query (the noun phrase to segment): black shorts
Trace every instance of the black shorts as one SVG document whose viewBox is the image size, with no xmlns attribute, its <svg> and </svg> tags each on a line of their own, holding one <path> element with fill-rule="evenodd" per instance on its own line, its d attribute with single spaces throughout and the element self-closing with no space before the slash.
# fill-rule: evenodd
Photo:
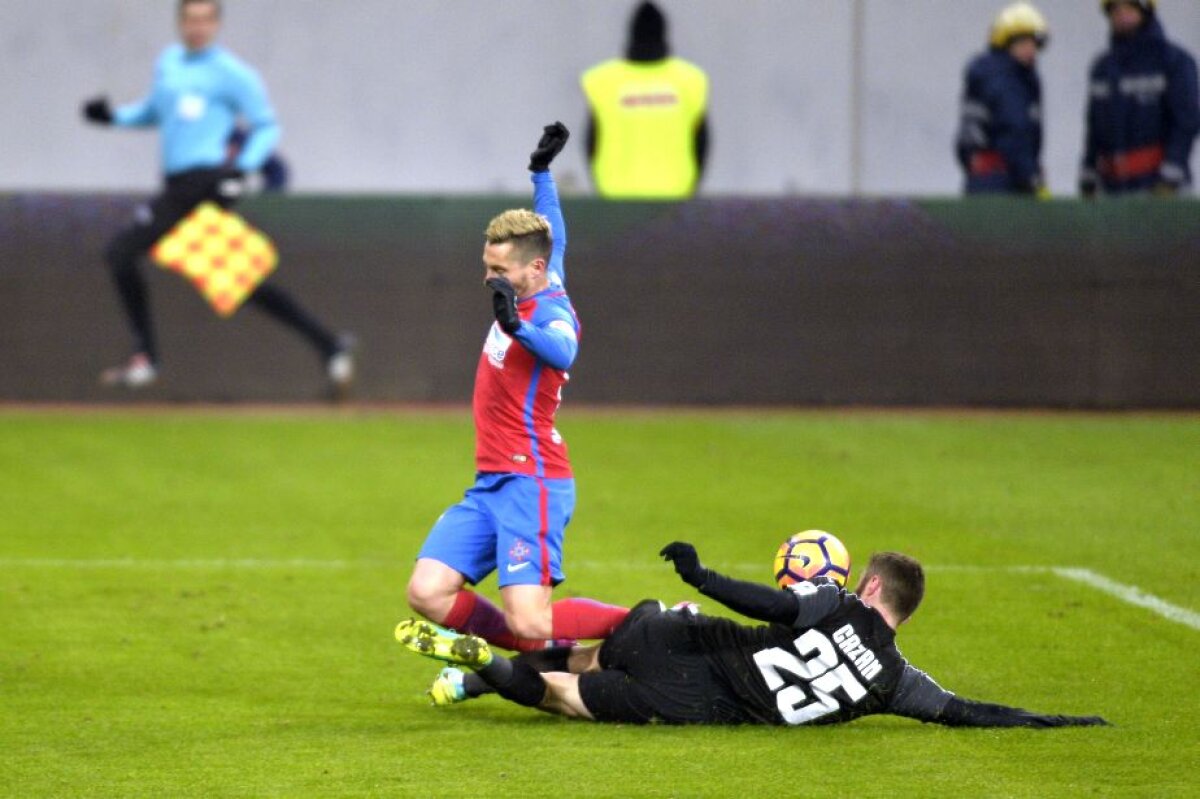
<svg viewBox="0 0 1200 799">
<path fill-rule="evenodd" d="M 232 200 L 219 197 L 215 188 L 224 173 L 220 168 L 199 168 L 168 176 L 163 190 L 137 210 L 134 223 L 121 230 L 108 246 L 108 260 L 115 268 L 133 268 L 137 258 L 149 251 L 158 240 L 198 205 L 206 200 L 211 200 L 226 208 L 232 206 Z"/>
<path fill-rule="evenodd" d="M 580 698 L 596 720 L 601 722 L 695 724 L 729 723 L 732 719 L 729 712 L 733 699 L 716 679 L 696 635 L 697 618 L 692 613 L 666 610 L 656 600 L 645 600 L 634 608 L 626 619 L 602 645 L 598 656 L 602 671 L 581 674 L 579 682 Z"/>
</svg>

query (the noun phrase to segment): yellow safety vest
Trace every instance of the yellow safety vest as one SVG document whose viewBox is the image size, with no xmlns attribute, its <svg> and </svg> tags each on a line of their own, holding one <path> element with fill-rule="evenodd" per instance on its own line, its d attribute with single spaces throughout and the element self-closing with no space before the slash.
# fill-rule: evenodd
<svg viewBox="0 0 1200 799">
<path fill-rule="evenodd" d="M 620 58 L 607 61 L 589 69 L 582 75 L 581 84 L 597 126 L 596 144 L 592 167 L 595 185 L 602 196 L 613 198 L 679 199 L 689 197 L 695 190 L 698 174 L 694 148 L 695 133 L 706 112 L 708 85 L 707 76 L 700 68 L 682 59 L 672 57 L 653 62 L 632 62 Z"/>
</svg>

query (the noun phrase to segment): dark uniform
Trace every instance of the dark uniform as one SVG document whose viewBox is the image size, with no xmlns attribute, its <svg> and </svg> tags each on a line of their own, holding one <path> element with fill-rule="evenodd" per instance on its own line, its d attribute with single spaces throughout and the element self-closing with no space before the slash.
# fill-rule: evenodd
<svg viewBox="0 0 1200 799">
<path fill-rule="evenodd" d="M 1091 67 L 1084 156 L 1080 182 L 1086 194 L 1098 186 L 1108 193 L 1145 191 L 1165 184 L 1178 189 L 1191 184 L 1190 155 L 1200 124 L 1200 101 L 1198 97 L 1196 61 L 1184 50 L 1167 40 L 1157 16 L 1150 14 L 1139 31 L 1128 37 L 1112 37 L 1110 49 L 1099 57 Z"/>
<path fill-rule="evenodd" d="M 643 602 L 604 644 L 599 655 L 603 671 L 580 676 L 581 699 L 598 720 L 627 722 L 795 724 L 846 722 L 867 714 L 888 712 L 908 665 L 894 644 L 895 634 L 878 613 L 862 604 L 858 597 L 837 588 L 800 583 L 800 590 L 813 590 L 812 600 L 804 604 L 794 626 L 780 624 L 752 627 L 728 619 L 678 611 L 662 611 L 658 602 Z M 818 620 L 814 618 L 828 607 L 834 608 Z"/>
<path fill-rule="evenodd" d="M 753 627 L 726 619 L 664 608 L 652 599 L 639 604 L 601 648 L 599 655 L 602 671 L 580 675 L 579 696 L 597 721 L 630 723 L 799 725 L 846 722 L 870 714 L 886 713 L 954 726 L 1025 726 L 1048 727 L 1105 724 L 1099 717 L 1046 716 L 1011 707 L 962 700 L 907 663 L 895 645 L 895 632 L 877 611 L 863 604 L 856 595 L 830 584 L 799 583 L 784 591 L 731 579 L 710 571 L 701 591 L 747 614 L 772 617 L 791 616 L 792 622 Z"/>
<path fill-rule="evenodd" d="M 1036 69 L 1021 64 L 1002 48 L 993 48 L 972 60 L 966 71 L 960 123 L 956 144 L 957 156 L 966 176 L 965 189 L 967 193 L 1033 193 L 1043 182 L 1041 164 L 1042 135 L 1041 84 Z"/>
</svg>

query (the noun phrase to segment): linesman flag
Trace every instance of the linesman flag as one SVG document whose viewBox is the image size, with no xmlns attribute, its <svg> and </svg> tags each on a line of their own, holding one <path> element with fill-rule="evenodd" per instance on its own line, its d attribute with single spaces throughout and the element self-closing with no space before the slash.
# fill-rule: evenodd
<svg viewBox="0 0 1200 799">
<path fill-rule="evenodd" d="M 161 238 L 152 249 L 151 256 L 160 267 L 180 274 L 194 286 L 221 317 L 230 317 L 254 290 L 276 268 L 278 256 L 273 243 L 265 234 L 245 221 L 240 215 L 209 201 L 199 205 Z"/>
</svg>

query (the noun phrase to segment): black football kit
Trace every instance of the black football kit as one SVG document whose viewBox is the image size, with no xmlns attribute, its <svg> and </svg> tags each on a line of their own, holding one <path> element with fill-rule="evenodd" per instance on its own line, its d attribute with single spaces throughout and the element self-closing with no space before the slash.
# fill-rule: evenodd
<svg viewBox="0 0 1200 799">
<path fill-rule="evenodd" d="M 960 699 L 907 662 L 895 645 L 895 633 L 882 616 L 852 593 L 831 584 L 798 583 L 783 590 L 761 584 L 735 580 L 706 568 L 690 582 L 707 596 L 748 617 L 768 623 L 764 626 L 749 626 L 684 610 L 668 610 L 652 599 L 639 604 L 599 650 L 600 671 L 580 675 L 579 688 L 582 701 L 598 722 L 797 725 L 845 722 L 865 715 L 885 713 L 952 726 L 1027 727 L 1089 726 L 1107 723 L 1102 718 L 1036 714 L 1017 708 Z"/>
</svg>

